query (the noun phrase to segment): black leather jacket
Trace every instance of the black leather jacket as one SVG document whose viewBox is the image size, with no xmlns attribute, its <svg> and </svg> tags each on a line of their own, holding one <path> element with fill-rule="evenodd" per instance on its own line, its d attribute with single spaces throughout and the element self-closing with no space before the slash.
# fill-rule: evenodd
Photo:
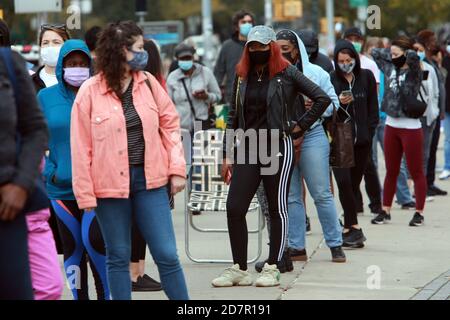
<svg viewBox="0 0 450 320">
<path fill-rule="evenodd" d="M 306 132 L 322 115 L 330 104 L 331 100 L 327 94 L 318 86 L 310 80 L 294 66 L 291 65 L 283 71 L 270 80 L 267 98 L 267 117 L 268 129 L 277 129 L 281 131 L 283 136 L 291 135 L 293 129 L 297 124 L 301 129 L 301 134 L 292 137 L 297 138 Z M 227 125 L 227 129 L 235 130 L 240 129 L 246 130 L 244 111 L 244 107 L 247 85 L 247 80 L 235 78 L 233 97 L 230 107 Z M 314 102 L 313 106 L 309 111 L 305 112 L 304 101 L 302 94 L 306 96 Z M 227 150 L 231 151 L 232 147 L 232 143 L 226 134 L 224 140 L 224 158 Z"/>
</svg>

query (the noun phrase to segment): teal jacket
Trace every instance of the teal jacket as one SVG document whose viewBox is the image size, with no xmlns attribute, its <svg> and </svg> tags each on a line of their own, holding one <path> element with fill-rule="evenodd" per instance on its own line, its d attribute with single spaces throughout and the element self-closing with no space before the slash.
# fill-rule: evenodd
<svg viewBox="0 0 450 320">
<path fill-rule="evenodd" d="M 48 195 L 51 200 L 76 200 L 72 188 L 72 171 L 71 158 L 70 135 L 70 127 L 72 106 L 75 99 L 75 93 L 69 89 L 66 83 L 63 79 L 63 61 L 71 52 L 78 51 L 82 51 L 91 59 L 90 52 L 84 41 L 80 40 L 67 40 L 61 49 L 58 62 L 56 68 L 56 74 L 58 81 L 57 85 L 41 90 L 38 95 L 38 99 L 40 103 L 47 121 L 50 133 L 49 148 L 49 154 L 46 160 L 44 175 L 46 180 Z"/>
</svg>

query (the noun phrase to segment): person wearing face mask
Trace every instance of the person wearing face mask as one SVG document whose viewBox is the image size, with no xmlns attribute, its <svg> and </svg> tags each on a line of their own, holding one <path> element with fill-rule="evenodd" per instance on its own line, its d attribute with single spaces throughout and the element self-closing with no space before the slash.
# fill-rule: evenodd
<svg viewBox="0 0 450 320">
<path fill-rule="evenodd" d="M 423 80 L 420 88 L 419 95 L 417 98 L 427 103 L 427 108 L 424 114 L 420 119 L 422 124 L 423 136 L 423 153 L 424 163 L 423 162 L 424 172 L 427 172 L 428 162 L 430 155 L 431 146 L 434 130 L 436 126 L 437 119 L 440 113 L 439 106 L 439 84 L 437 75 L 433 66 L 425 61 L 426 55 L 424 46 L 416 40 L 414 47 L 420 59 L 421 68 L 427 76 Z"/>
<path fill-rule="evenodd" d="M 186 165 L 180 132 L 180 119 L 171 99 L 155 77 L 143 71 L 148 64 L 148 54 L 144 47 L 143 31 L 132 20 L 109 24 L 101 33 L 97 47 L 97 75 L 86 81 L 79 91 L 72 109 L 71 128 L 71 138 L 73 182 L 74 192 L 80 209 L 95 210 L 106 246 L 108 282 L 113 300 L 131 300 L 130 268 L 132 219 L 134 219 L 151 252 L 159 271 L 162 286 L 169 299 L 189 300 L 185 277 L 178 257 L 168 193 L 168 185 L 173 196 L 185 189 Z"/>
<path fill-rule="evenodd" d="M 233 33 L 231 39 L 226 40 L 223 44 L 218 57 L 214 71 L 214 74 L 219 85 L 224 87 L 224 99 L 227 104 L 231 103 L 233 91 L 233 82 L 236 76 L 235 67 L 238 63 L 242 55 L 247 38 L 249 32 L 255 23 L 255 16 L 249 11 L 242 10 L 235 13 L 232 20 Z"/>
<path fill-rule="evenodd" d="M 437 118 L 436 125 L 433 132 L 429 156 L 427 166 L 426 176 L 427 180 L 427 197 L 441 196 L 445 196 L 449 193 L 435 185 L 436 171 L 436 155 L 440 137 L 441 121 L 445 119 L 446 89 L 445 91 L 445 79 L 434 56 L 439 52 L 439 48 L 436 35 L 432 30 L 422 30 L 417 35 L 417 40 L 425 49 L 425 57 L 424 61 L 430 64 L 435 70 L 438 80 L 439 102 L 439 117 Z"/>
<path fill-rule="evenodd" d="M 378 214 L 380 209 L 382 208 L 382 199 L 381 184 L 378 173 L 378 144 L 380 145 L 384 153 L 384 137 L 386 118 L 386 113 L 381 111 L 381 107 L 384 95 L 384 73 L 380 71 L 379 101 L 380 113 L 379 111 L 380 121 L 375 134 L 372 146 L 372 159 L 373 167 L 370 162 L 364 174 L 365 184 L 367 194 L 370 200 L 369 206 L 372 212 Z M 397 201 L 403 210 L 415 209 L 416 205 L 408 186 L 408 174 L 405 161 L 403 159 L 397 183 L 397 188 L 396 195 Z M 372 58 L 372 50 L 375 48 L 384 48 L 383 39 L 374 37 L 367 40 L 365 46 L 366 46 L 365 53 L 367 57 Z M 358 196 L 362 204 L 362 196 L 360 192 Z"/>
<path fill-rule="evenodd" d="M 324 234 L 326 242 L 331 251 L 333 262 L 345 262 L 346 258 L 342 248 L 342 229 L 339 224 L 337 212 L 333 196 L 331 192 L 329 158 L 330 147 L 320 119 L 305 133 L 304 140 L 301 146 L 300 159 L 295 165 L 290 186 L 289 201 L 289 224 L 288 243 L 292 259 L 299 261 L 307 261 L 305 237 L 306 225 L 304 200 L 302 199 L 303 191 L 302 181 L 305 180 L 307 186 L 315 203 Z M 277 42 L 280 46 L 284 56 L 310 79 L 324 90 L 332 100 L 333 104 L 329 106 L 321 117 L 328 117 L 332 115 L 333 107 L 339 107 L 339 101 L 329 75 L 325 70 L 309 61 L 306 48 L 303 42 L 293 31 L 283 30 L 277 33 Z M 311 107 L 311 100 L 306 100 L 306 108 Z"/>
<path fill-rule="evenodd" d="M 360 57 L 352 43 L 346 40 L 340 40 L 336 43 L 335 52 L 335 61 L 336 69 L 330 77 L 336 92 L 339 97 L 341 108 L 338 113 L 340 119 L 349 119 L 353 125 L 354 147 L 354 158 L 355 166 L 351 168 L 334 168 L 333 170 L 339 190 L 339 196 L 344 213 L 343 247 L 362 248 L 366 239 L 358 223 L 357 212 L 357 194 L 363 175 L 368 163 L 374 134 L 379 122 L 377 88 L 375 77 L 371 71 L 361 68 Z"/>
<path fill-rule="evenodd" d="M 253 285 L 251 274 L 247 271 L 247 251 L 248 235 L 246 216 L 250 204 L 262 180 L 268 200 L 271 225 L 270 232 L 270 250 L 269 257 L 256 281 L 256 286 L 267 287 L 279 285 L 280 275 L 278 264 L 288 253 L 285 249 L 288 225 L 287 216 L 289 185 L 294 159 L 294 140 L 298 140 L 319 118 L 330 104 L 331 100 L 324 91 L 283 58 L 280 47 L 276 42 L 276 35 L 272 28 L 265 26 L 255 26 L 250 32 L 241 60 L 236 68 L 237 77 L 234 85 L 230 116 L 224 141 L 222 176 L 227 183 L 231 182 L 227 202 L 227 221 L 234 264 L 211 282 L 214 287 L 245 286 Z M 310 111 L 305 111 L 301 95 L 305 95 L 313 101 Z M 260 157 L 268 155 L 268 161 Z"/>
<path fill-rule="evenodd" d="M 41 58 L 43 65 L 31 76 L 37 93 L 43 89 L 57 84 L 58 80 L 55 72 L 60 50 L 65 41 L 70 40 L 70 35 L 65 24 L 60 25 L 56 24 L 45 24 L 41 26 L 41 31 L 39 37 L 39 43 L 41 50 Z"/>
<path fill-rule="evenodd" d="M 39 91 L 38 98 L 49 126 L 50 133 L 49 150 L 44 172 L 49 197 L 56 216 L 63 246 L 65 272 L 68 280 L 72 284 L 71 288 L 74 300 L 89 300 L 87 277 L 87 256 L 95 281 L 98 300 L 109 299 L 109 290 L 106 277 L 105 254 L 104 244 L 94 211 L 84 211 L 78 207 L 73 190 L 70 141 L 70 126 L 72 106 L 79 88 L 90 76 L 91 59 L 89 50 L 84 42 L 80 40 L 67 40 L 61 49 L 56 69 L 59 84 Z"/>
<path fill-rule="evenodd" d="M 319 66 L 327 72 L 330 73 L 335 70 L 330 58 L 319 51 L 319 41 L 317 33 L 311 30 L 304 29 L 299 31 L 298 35 L 304 44 L 308 55 L 309 62 Z"/>
<path fill-rule="evenodd" d="M 167 82 L 168 93 L 174 103 L 175 104 L 181 120 L 181 128 L 187 130 L 192 133 L 194 130 L 195 121 L 204 121 L 208 120 L 210 105 L 221 101 L 221 94 L 219 86 L 211 70 L 206 67 L 194 62 L 195 49 L 190 44 L 182 43 L 175 48 L 175 56 L 178 62 L 179 68 L 168 75 Z"/>
<path fill-rule="evenodd" d="M 383 192 L 383 212 L 372 220 L 372 224 L 382 224 L 391 219 L 390 212 L 396 187 L 396 183 L 403 154 L 405 155 L 409 171 L 413 179 L 416 199 L 416 211 L 409 225 L 413 227 L 423 225 L 424 219 L 423 214 L 427 189 L 425 175 L 423 169 L 423 134 L 420 119 L 410 118 L 405 114 L 402 96 L 418 97 L 423 78 L 423 72 L 420 66 L 420 60 L 417 54 L 413 49 L 414 41 L 408 37 L 402 36 L 393 41 L 390 49 L 372 49 L 373 58 L 385 75 L 385 97 L 381 108 L 387 115 L 385 133 L 385 149 L 386 175 Z"/>
</svg>

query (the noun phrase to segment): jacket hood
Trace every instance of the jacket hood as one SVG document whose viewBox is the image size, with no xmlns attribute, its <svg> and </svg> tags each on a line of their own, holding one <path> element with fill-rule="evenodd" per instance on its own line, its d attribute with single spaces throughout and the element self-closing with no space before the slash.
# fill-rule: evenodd
<svg viewBox="0 0 450 320">
<path fill-rule="evenodd" d="M 85 42 L 81 40 L 74 39 L 70 40 L 67 40 L 62 47 L 59 56 L 55 72 L 58 80 L 58 84 L 63 91 L 67 93 L 70 91 L 67 86 L 63 78 L 63 63 L 65 58 L 71 53 L 75 51 L 79 51 L 84 53 L 88 56 L 89 60 L 89 66 L 91 69 L 92 60 L 90 52 Z"/>
<path fill-rule="evenodd" d="M 297 39 L 297 46 L 300 53 L 301 62 L 301 66 L 302 66 L 301 70 L 305 71 L 311 63 L 310 63 L 308 55 L 306 48 L 304 44 L 298 35 L 298 34 L 291 30 L 285 29 L 278 31 L 281 32 L 289 32 L 294 35 Z"/>
<path fill-rule="evenodd" d="M 338 62 L 338 55 L 342 50 L 347 49 L 354 53 L 356 64 L 356 65 L 353 72 L 356 74 L 360 72 L 361 68 L 361 65 L 359 53 L 356 50 L 351 42 L 346 40 L 342 39 L 338 40 L 335 47 L 334 56 L 334 61 L 336 72 L 340 77 L 344 76 L 343 72 L 341 71 Z"/>
<path fill-rule="evenodd" d="M 319 42 L 317 34 L 314 31 L 310 30 L 301 30 L 298 32 L 298 36 L 300 37 L 304 44 L 307 52 L 310 56 L 313 59 L 317 57 L 319 52 Z"/>
</svg>

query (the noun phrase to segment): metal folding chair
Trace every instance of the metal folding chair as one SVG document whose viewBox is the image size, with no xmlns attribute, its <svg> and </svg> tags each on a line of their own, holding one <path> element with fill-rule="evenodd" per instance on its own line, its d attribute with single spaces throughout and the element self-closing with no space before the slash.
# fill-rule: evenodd
<svg viewBox="0 0 450 320">
<path fill-rule="evenodd" d="M 185 207 L 185 250 L 189 259 L 198 263 L 232 263 L 232 260 L 222 259 L 215 259 L 197 258 L 192 255 L 190 249 L 190 227 L 198 232 L 207 233 L 228 233 L 228 228 L 202 228 L 196 225 L 194 216 L 191 212 L 226 212 L 226 205 L 228 194 L 228 187 L 223 181 L 221 175 L 223 142 L 224 132 L 219 130 L 210 130 L 206 131 L 199 131 L 194 134 L 192 153 L 192 161 L 189 173 L 188 186 L 185 192 L 187 203 Z M 256 211 L 258 215 L 257 223 L 258 225 L 255 229 L 249 230 L 249 234 L 257 234 L 258 238 L 258 246 L 257 255 L 248 261 L 249 264 L 255 262 L 260 258 L 262 251 L 262 232 L 265 226 L 265 222 L 256 196 L 252 201 L 248 212 Z"/>
</svg>

